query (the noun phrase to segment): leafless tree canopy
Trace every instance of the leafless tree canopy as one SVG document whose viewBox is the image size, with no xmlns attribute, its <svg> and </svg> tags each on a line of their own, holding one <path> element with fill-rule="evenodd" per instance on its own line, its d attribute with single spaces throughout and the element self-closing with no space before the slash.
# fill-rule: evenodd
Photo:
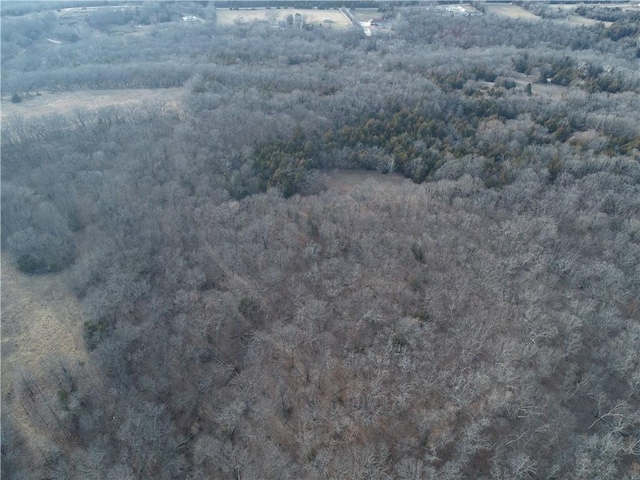
<svg viewBox="0 0 640 480">
<path fill-rule="evenodd" d="M 2 2 L 2 97 L 13 113 L 2 119 L 2 262 L 32 279 L 51 277 L 79 300 L 83 320 L 69 327 L 82 335 L 85 360 L 77 362 L 50 348 L 46 372 L 11 363 L 14 324 L 19 314 L 3 291 L 3 364 L 2 431 L 2 473 L 6 478 L 159 479 L 638 479 L 640 475 L 640 88 L 637 12 L 585 7 L 570 13 L 606 23 L 575 27 L 550 6 L 528 6 L 541 19 L 534 23 L 486 14 L 458 15 L 436 8 L 380 7 L 380 28 L 369 37 L 356 25 L 342 30 L 325 25 L 216 24 L 216 9 L 205 1 L 71 6 Z M 42 93 L 184 86 L 180 98 L 99 108 L 77 107 L 70 113 L 36 117 L 29 109 Z M 9 106 L 15 93 L 22 101 Z"/>
</svg>

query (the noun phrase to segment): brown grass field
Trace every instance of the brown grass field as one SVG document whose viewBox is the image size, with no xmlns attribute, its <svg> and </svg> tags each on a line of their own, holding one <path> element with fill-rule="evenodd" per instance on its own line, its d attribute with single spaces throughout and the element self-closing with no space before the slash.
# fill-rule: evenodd
<svg viewBox="0 0 640 480">
<path fill-rule="evenodd" d="M 487 12 L 493 14 L 510 18 L 518 19 L 533 20 L 540 20 L 540 17 L 533 14 L 527 10 L 519 6 L 510 4 L 486 4 L 484 6 Z"/>
<path fill-rule="evenodd" d="M 597 5 L 601 7 L 612 8 L 620 8 L 623 10 L 631 10 L 640 11 L 640 6 L 636 3 L 609 3 L 605 4 Z M 580 6 L 589 6 L 589 5 L 593 6 L 593 4 L 562 4 L 554 5 L 554 8 L 563 9 L 568 9 L 572 10 Z"/>
<path fill-rule="evenodd" d="M 331 171 L 322 172 L 319 177 L 320 181 L 324 184 L 327 189 L 342 194 L 349 194 L 360 188 L 372 188 L 392 194 L 397 193 L 396 186 L 403 184 L 410 184 L 415 185 L 411 180 L 397 173 L 388 174 L 384 174 L 373 171 L 349 170 L 336 169 Z"/>
<path fill-rule="evenodd" d="M 517 5 L 505 4 L 486 4 L 484 9 L 489 13 L 510 18 L 533 20 L 540 20 L 540 18 L 527 10 Z M 572 14 L 565 19 L 556 19 L 557 22 L 573 26 L 591 26 L 602 23 L 607 27 L 611 26 L 612 22 L 602 22 L 578 15 Z M 625 10 L 640 10 L 639 6 L 626 4 L 614 5 L 607 4 L 606 7 L 619 7 Z M 574 9 L 579 5 L 573 4 L 571 5 L 557 5 L 557 9 Z"/>
<path fill-rule="evenodd" d="M 514 72 L 510 77 L 516 82 L 517 86 L 524 89 L 528 83 L 532 85 L 532 94 L 550 98 L 559 99 L 569 91 L 569 87 L 549 83 L 547 84 L 536 83 L 536 79 L 535 76 L 527 76 L 529 75 Z"/>
<path fill-rule="evenodd" d="M 566 22 L 573 25 L 586 26 L 592 26 L 597 24 L 602 23 L 607 27 L 611 26 L 613 22 L 608 21 L 602 22 L 592 19 L 588 18 L 578 15 L 569 15 Z"/>
<path fill-rule="evenodd" d="M 63 357 L 72 361 L 85 361 L 87 357 L 81 331 L 83 322 L 83 316 L 76 298 L 65 286 L 60 274 L 34 275 L 27 275 L 17 270 L 11 261 L 3 255 L 1 264 L 2 336 L 2 366 L 3 396 L 11 387 L 10 383 L 4 383 L 15 375 L 16 369 L 26 369 L 46 375 L 47 368 L 51 365 L 52 360 Z"/>
<path fill-rule="evenodd" d="M 379 12 L 377 8 L 351 8 L 350 10 L 352 15 L 359 21 L 366 22 L 373 18 L 379 18 L 385 15 Z"/>
<path fill-rule="evenodd" d="M 132 89 L 110 90 L 82 90 L 67 92 L 43 92 L 40 96 L 35 95 L 24 98 L 22 102 L 15 104 L 10 102 L 10 97 L 1 97 L 1 116 L 2 122 L 9 121 L 11 117 L 17 114 L 27 118 L 41 117 L 53 114 L 60 114 L 64 115 L 72 113 L 75 108 L 94 110 L 115 105 L 133 105 L 145 102 L 161 102 L 171 108 L 178 108 L 184 89 L 181 87 L 161 89 Z"/>
<path fill-rule="evenodd" d="M 3 409 L 7 407 L 7 418 L 24 439 L 30 451 L 38 450 L 39 446 L 47 441 L 40 432 L 39 416 L 35 414 L 32 399 L 25 395 L 25 385 L 30 384 L 37 396 L 47 391 L 58 391 L 52 384 L 51 371 L 62 364 L 84 365 L 84 368 L 92 368 L 82 337 L 83 314 L 76 298 L 65 286 L 60 274 L 29 276 L 18 271 L 7 257 L 3 254 L 1 266 L 2 333 L 1 337 L 2 349 L 1 364 Z"/>
<path fill-rule="evenodd" d="M 257 8 L 255 9 L 243 9 L 239 10 L 219 9 L 216 10 L 216 24 L 225 26 L 258 22 L 263 22 L 272 26 L 276 26 L 290 14 L 294 15 L 298 13 L 302 16 L 307 24 L 318 25 L 330 28 L 345 28 L 349 26 L 349 22 L 345 16 L 337 10 L 296 9 L 290 8 L 284 9 L 266 8 Z"/>
</svg>

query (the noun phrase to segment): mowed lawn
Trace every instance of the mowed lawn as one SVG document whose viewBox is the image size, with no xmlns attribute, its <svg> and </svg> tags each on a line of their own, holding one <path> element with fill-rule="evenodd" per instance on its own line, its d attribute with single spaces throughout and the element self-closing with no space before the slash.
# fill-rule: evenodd
<svg viewBox="0 0 640 480">
<path fill-rule="evenodd" d="M 255 22 L 259 22 L 274 26 L 278 26 L 280 22 L 285 22 L 288 15 L 293 15 L 300 14 L 306 24 L 319 25 L 331 28 L 345 28 L 349 26 L 349 21 L 340 11 L 336 10 L 304 9 L 284 8 L 280 9 L 272 8 L 268 9 L 264 8 L 258 8 L 254 9 L 242 9 L 238 10 L 220 9 L 216 9 L 216 23 L 219 25 L 231 25 L 246 24 Z"/>
</svg>

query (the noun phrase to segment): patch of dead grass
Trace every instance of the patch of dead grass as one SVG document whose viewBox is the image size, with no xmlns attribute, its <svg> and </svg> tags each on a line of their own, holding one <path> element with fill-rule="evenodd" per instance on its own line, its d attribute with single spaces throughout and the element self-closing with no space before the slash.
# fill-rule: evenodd
<svg viewBox="0 0 640 480">
<path fill-rule="evenodd" d="M 132 89 L 110 90 L 82 90 L 66 92 L 46 92 L 24 98 L 22 102 L 15 104 L 10 102 L 10 97 L 3 97 L 1 107 L 1 118 L 3 123 L 7 121 L 14 115 L 20 115 L 25 118 L 36 118 L 54 114 L 69 115 L 76 109 L 98 110 L 105 107 L 118 105 L 119 106 L 140 104 L 144 102 L 161 102 L 171 108 L 178 108 L 184 91 L 183 87 L 162 89 Z"/>
<path fill-rule="evenodd" d="M 332 171 L 324 172 L 320 175 L 320 179 L 329 190 L 334 190 L 339 193 L 344 194 L 350 194 L 355 187 L 362 187 L 365 182 L 370 181 L 378 188 L 389 190 L 405 182 L 410 182 L 412 181 L 397 173 L 387 174 L 382 174 L 374 171 L 352 170 L 334 170 Z"/>
<path fill-rule="evenodd" d="M 27 443 L 28 451 L 39 451 L 38 445 L 48 443 L 40 430 L 40 420 L 47 413 L 38 412 L 34 398 L 50 400 L 57 390 L 50 372 L 61 362 L 65 364 L 91 366 L 82 336 L 82 329 L 84 318 L 77 299 L 66 287 L 61 274 L 31 276 L 21 273 L 3 254 L 1 265 L 1 293 L 2 393 L 3 412 L 11 418 L 13 426 Z M 30 397 L 23 392 L 25 381 L 35 386 L 36 397 Z"/>
<path fill-rule="evenodd" d="M 517 19 L 533 20 L 535 21 L 540 20 L 540 18 L 527 10 L 517 5 L 505 4 L 486 4 L 485 7 L 487 12 L 500 16 Z"/>
<path fill-rule="evenodd" d="M 83 314 L 77 300 L 71 291 L 66 288 L 61 273 L 36 276 L 24 275 L 3 255 L 1 264 L 2 280 L 1 290 L 2 310 L 2 377 L 3 381 L 12 379 L 17 368 L 28 370 L 39 375 L 46 376 L 53 358 L 63 358 L 73 363 L 87 361 L 87 354 L 82 336 Z"/>
</svg>

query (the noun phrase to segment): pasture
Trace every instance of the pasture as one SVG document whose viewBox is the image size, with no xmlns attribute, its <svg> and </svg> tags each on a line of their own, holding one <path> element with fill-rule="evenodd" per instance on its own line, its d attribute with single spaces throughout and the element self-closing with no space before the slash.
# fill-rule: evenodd
<svg viewBox="0 0 640 480">
<path fill-rule="evenodd" d="M 178 108 L 184 89 L 180 87 L 161 89 L 126 89 L 104 90 L 82 90 L 62 92 L 44 92 L 39 95 L 33 95 L 26 97 L 19 103 L 11 103 L 10 96 L 2 97 L 1 119 L 3 123 L 10 120 L 14 115 L 19 115 L 25 118 L 33 118 L 56 114 L 70 115 L 75 109 L 90 110 L 98 110 L 105 107 L 114 106 L 131 106 L 145 102 L 162 103 L 167 108 Z"/>
<path fill-rule="evenodd" d="M 520 19 L 531 20 L 535 21 L 540 20 L 540 18 L 527 10 L 517 5 L 509 4 L 485 4 L 484 7 L 488 13 L 494 14 L 500 16 L 516 19 Z"/>
</svg>

